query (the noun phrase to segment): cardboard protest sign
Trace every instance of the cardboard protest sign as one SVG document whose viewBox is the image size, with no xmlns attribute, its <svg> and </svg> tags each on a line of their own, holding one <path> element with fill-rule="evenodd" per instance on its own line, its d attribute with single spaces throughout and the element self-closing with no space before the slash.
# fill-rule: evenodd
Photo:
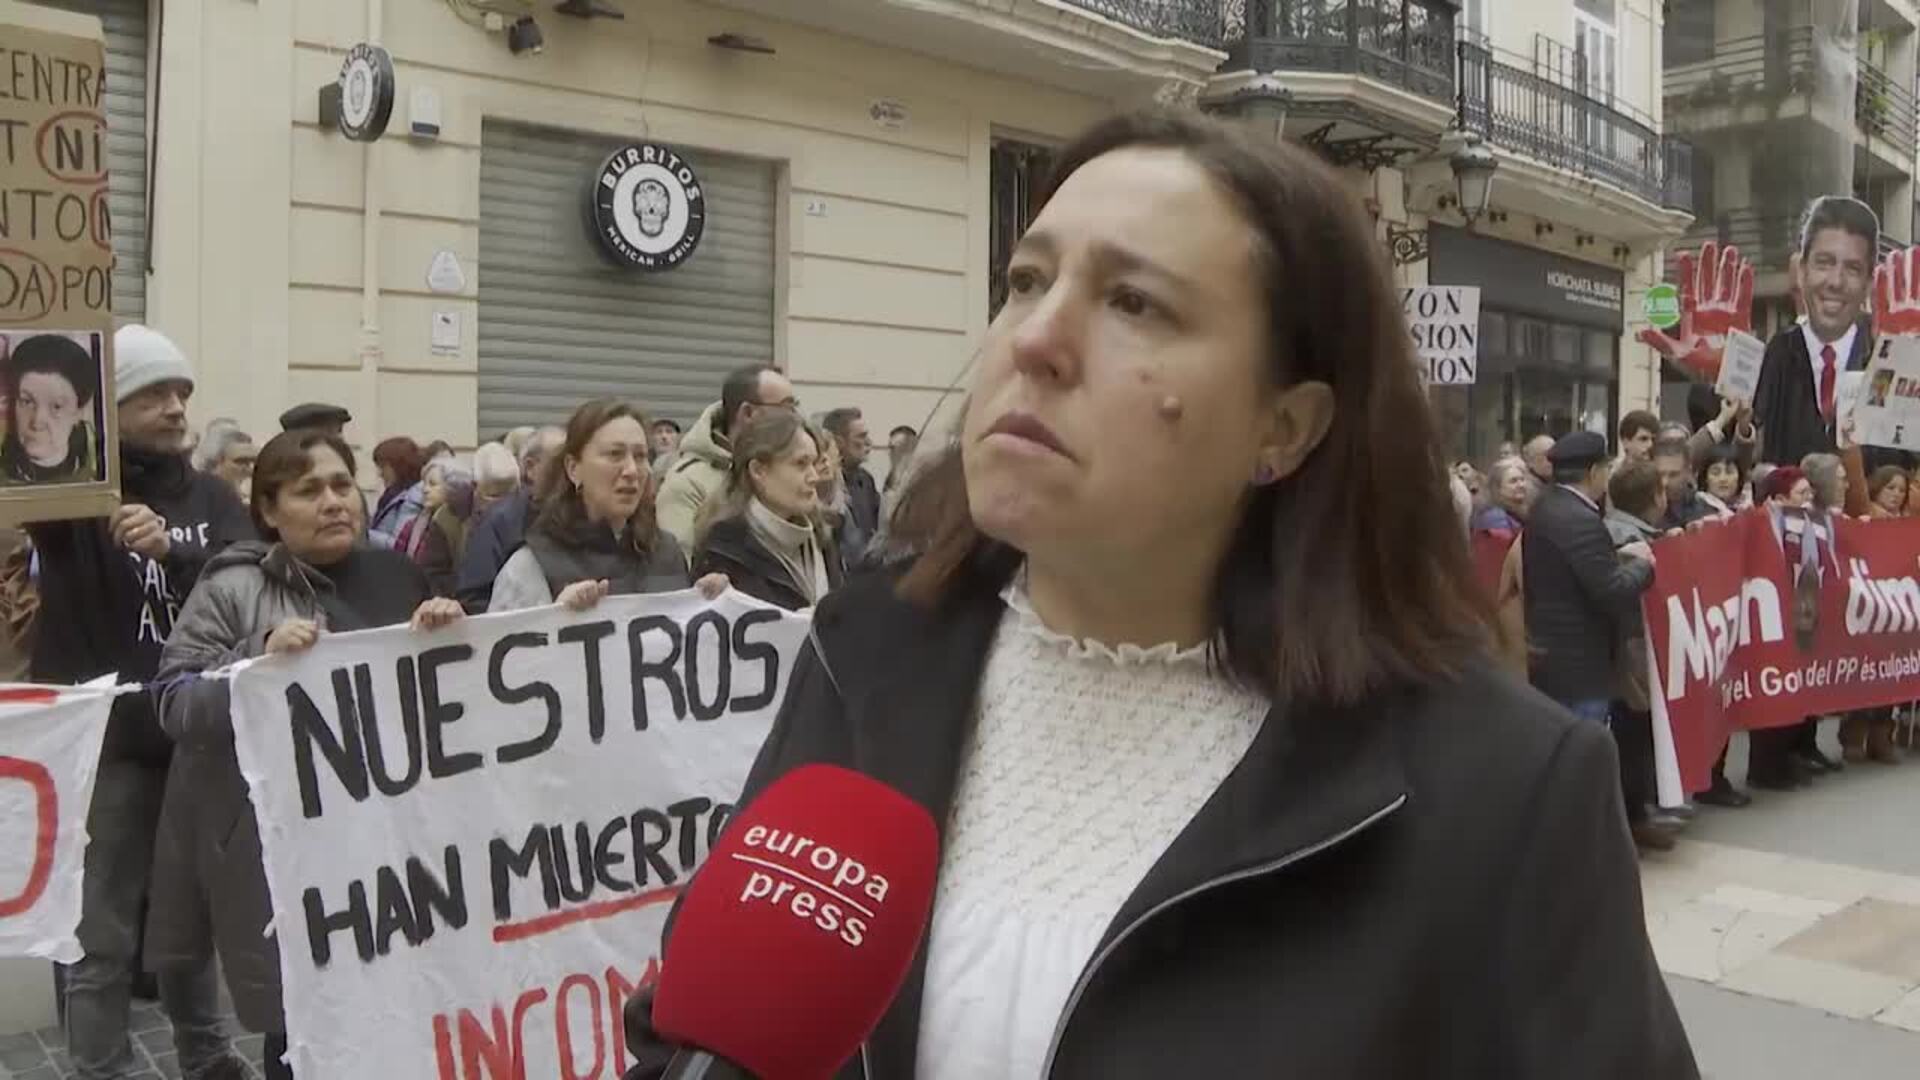
<svg viewBox="0 0 1920 1080">
<path fill-rule="evenodd" d="M 1711 767 L 1730 731 L 1795 724 L 1804 718 L 1920 699 L 1920 573 L 1914 557 L 1920 550 L 1920 518 L 1865 522 L 1833 518 L 1834 541 L 1821 558 L 1817 615 L 1811 628 L 1795 623 L 1794 577 L 1768 511 L 1760 508 L 1691 534 L 1655 542 L 1655 581 L 1641 601 L 1652 659 L 1656 725 L 1670 734 L 1674 786 L 1697 792 L 1708 785 Z"/>
<path fill-rule="evenodd" d="M 107 198 L 108 186 L 105 61 L 99 20 L 9 4 L 0 8 L 0 190 L 0 478 L 0 525 L 108 513 L 116 506 L 116 436 L 113 426 L 111 280 L 113 266 Z"/>
<path fill-rule="evenodd" d="M 306 654 L 258 661 L 236 674 L 231 698 L 238 756 L 258 817 L 281 962 L 292 1066 L 300 1080 L 372 1077 L 615 1077 L 623 1067 L 622 1003 L 656 974 L 661 932 L 671 902 L 718 838 L 778 708 L 808 621 L 732 593 L 712 603 L 691 593 L 606 600 L 587 614 L 552 608 L 469 620 L 430 635 L 400 627 L 328 637 Z"/>
<path fill-rule="evenodd" d="M 114 693 L 95 689 L 0 686 L 0 956 L 32 956 L 70 964 L 83 954 L 75 936 L 80 917 L 87 817 Z"/>
<path fill-rule="evenodd" d="M 1909 335 L 1890 335 L 1880 339 L 1853 399 L 1854 441 L 1860 444 L 1904 450 L 1920 450 L 1920 337 Z"/>
<path fill-rule="evenodd" d="M 1439 385 L 1471 385 L 1477 380 L 1480 289 L 1476 286 L 1421 286 L 1401 289 L 1402 305 L 1422 375 L 1427 383 Z"/>
</svg>

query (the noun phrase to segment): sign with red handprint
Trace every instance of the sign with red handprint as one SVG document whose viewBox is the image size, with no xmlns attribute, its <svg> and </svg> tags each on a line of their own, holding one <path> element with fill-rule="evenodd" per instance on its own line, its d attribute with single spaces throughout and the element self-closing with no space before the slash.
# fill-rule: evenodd
<svg viewBox="0 0 1920 1080">
<path fill-rule="evenodd" d="M 1876 336 L 1920 333 L 1920 248 L 1910 247 L 1890 252 L 1875 269 L 1873 287 L 1873 325 Z"/>
<path fill-rule="evenodd" d="M 1664 357 L 1680 365 L 1696 377 L 1712 383 L 1717 380 L 1729 331 L 1751 332 L 1754 269 L 1732 244 L 1722 248 L 1716 241 L 1706 241 L 1697 255 L 1682 252 L 1677 258 L 1680 295 L 1680 322 L 1673 336 L 1653 328 L 1643 329 L 1637 337 Z"/>
</svg>

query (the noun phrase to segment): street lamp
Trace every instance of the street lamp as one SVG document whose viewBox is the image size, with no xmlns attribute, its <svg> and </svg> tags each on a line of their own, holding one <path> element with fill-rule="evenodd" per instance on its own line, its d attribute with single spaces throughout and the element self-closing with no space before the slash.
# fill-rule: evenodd
<svg viewBox="0 0 1920 1080">
<path fill-rule="evenodd" d="M 1449 165 L 1457 183 L 1460 209 L 1468 225 L 1472 225 L 1487 208 L 1490 196 L 1492 178 L 1499 164 L 1493 152 L 1486 147 L 1478 134 L 1467 133 L 1464 142 L 1448 157 Z"/>
</svg>

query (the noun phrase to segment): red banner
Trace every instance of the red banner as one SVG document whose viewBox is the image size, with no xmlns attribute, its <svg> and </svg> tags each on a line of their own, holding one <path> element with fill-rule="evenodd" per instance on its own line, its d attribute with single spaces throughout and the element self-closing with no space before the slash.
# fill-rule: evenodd
<svg viewBox="0 0 1920 1080">
<path fill-rule="evenodd" d="M 1817 616 L 1811 629 L 1795 618 L 1795 577 L 1774 520 L 1766 510 L 1753 510 L 1690 534 L 1656 543 L 1656 580 L 1643 599 L 1652 663 L 1683 786 L 1689 792 L 1706 788 L 1713 763 L 1731 730 L 1775 727 L 1817 716 L 1920 699 L 1920 519 L 1865 522 L 1836 519 L 1831 540 L 1815 548 L 1820 570 Z"/>
</svg>

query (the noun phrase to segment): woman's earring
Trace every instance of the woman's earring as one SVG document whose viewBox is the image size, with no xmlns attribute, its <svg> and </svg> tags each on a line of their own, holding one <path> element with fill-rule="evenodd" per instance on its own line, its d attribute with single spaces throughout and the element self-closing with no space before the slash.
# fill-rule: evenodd
<svg viewBox="0 0 1920 1080">
<path fill-rule="evenodd" d="M 1254 486 L 1266 486 L 1272 484 L 1277 478 L 1275 469 L 1269 464 L 1263 462 L 1256 469 L 1253 479 Z"/>
</svg>

